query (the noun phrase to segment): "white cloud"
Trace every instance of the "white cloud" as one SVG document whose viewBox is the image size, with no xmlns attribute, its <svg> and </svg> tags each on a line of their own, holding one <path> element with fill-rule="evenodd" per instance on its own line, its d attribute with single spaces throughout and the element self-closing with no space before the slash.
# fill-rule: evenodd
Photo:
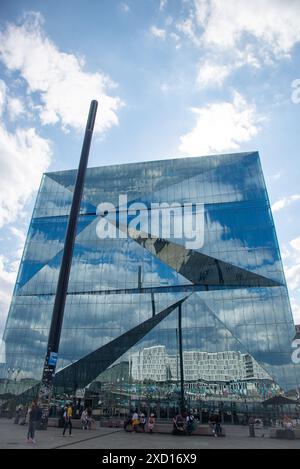
<svg viewBox="0 0 300 469">
<path fill-rule="evenodd" d="M 181 43 L 180 36 L 177 34 L 173 32 L 170 33 L 170 38 L 174 41 L 175 45 L 176 50 L 181 48 Z"/>
<path fill-rule="evenodd" d="M 291 291 L 300 293 L 300 236 L 290 241 L 290 249 L 287 257 L 284 262 L 285 264 L 285 272 L 288 284 Z"/>
<path fill-rule="evenodd" d="M 164 93 L 170 92 L 169 91 L 173 88 L 167 83 L 162 83 L 160 87 L 161 91 Z"/>
<path fill-rule="evenodd" d="M 23 229 L 19 229 L 13 226 L 9 227 L 10 231 L 16 240 L 16 249 L 14 252 L 15 256 L 16 254 L 17 259 L 21 259 L 23 252 L 26 239 L 26 234 Z"/>
<path fill-rule="evenodd" d="M 26 129 L 17 129 L 15 134 L 8 133 L 4 128 L 0 128 L 0 163 L 2 170 L 0 176 L 0 227 L 6 222 L 14 220 L 26 201 L 29 199 L 33 191 L 37 190 L 41 175 L 48 167 L 50 163 L 50 156 L 51 152 L 49 142 L 38 136 L 34 128 Z"/>
<path fill-rule="evenodd" d="M 246 65 L 256 69 L 266 66 L 271 66 L 284 58 L 290 57 L 293 47 L 300 42 L 300 0 L 228 0 L 224 8 L 224 0 L 183 0 L 187 14 L 174 24 L 176 33 L 189 39 L 201 52 L 201 60 L 204 65 L 203 70 L 199 69 L 197 81 L 200 86 L 215 85 L 219 86 L 228 75 L 238 68 Z M 217 75 L 213 74 L 215 67 Z"/>
<path fill-rule="evenodd" d="M 270 176 L 270 178 L 274 183 L 274 181 L 278 181 L 281 177 L 282 176 L 281 172 L 277 172 L 279 173 L 276 173 Z"/>
<path fill-rule="evenodd" d="M 218 51 L 215 51 L 214 54 L 208 53 L 198 66 L 198 75 L 196 80 L 199 86 L 203 88 L 204 87 L 221 86 L 229 75 L 234 71 L 246 65 L 256 69 L 261 68 L 261 64 L 253 49 L 253 45 L 247 44 L 243 51 L 239 50 L 229 51 L 226 53 Z"/>
<path fill-rule="evenodd" d="M 300 324 L 300 262 L 300 236 L 290 241 L 288 246 L 284 246 L 282 252 L 282 256 L 285 274 L 288 287 L 291 292 L 293 292 L 293 296 L 290 297 L 292 311 L 293 311 L 294 320 L 296 324 Z"/>
<path fill-rule="evenodd" d="M 300 236 L 297 238 L 293 239 L 290 243 L 290 244 L 294 250 L 298 252 L 299 254 L 299 261 L 300 259 Z"/>
<path fill-rule="evenodd" d="M 0 121 L 0 165 L 1 169 L 0 176 L 0 227 L 9 222 L 15 220 L 34 191 L 38 189 L 39 184 L 42 173 L 47 170 L 50 163 L 51 150 L 49 141 L 42 138 L 37 134 L 34 128 L 24 129 L 19 128 L 13 133 L 8 132 L 4 126 Z"/>
<path fill-rule="evenodd" d="M 196 81 L 199 87 L 203 88 L 218 85 L 216 86 L 221 86 L 231 71 L 231 67 L 228 65 L 223 65 L 206 60 L 199 65 L 197 78 Z"/>
<path fill-rule="evenodd" d="M 204 27 L 204 32 L 202 36 L 202 42 L 206 45 L 213 45 L 223 49 L 234 48 L 232 47 L 242 48 L 245 34 L 249 34 L 258 41 L 258 46 L 264 45 L 266 50 L 261 52 L 268 53 L 267 49 L 274 54 L 284 55 L 289 54 L 294 45 L 300 41 L 300 2 L 297 0 L 250 0 L 227 0 L 225 9 L 223 0 L 194 0 L 195 15 L 198 26 Z"/>
<path fill-rule="evenodd" d="M 224 102 L 212 104 L 202 108 L 195 108 L 191 110 L 197 115 L 196 124 L 192 131 L 180 137 L 181 143 L 179 150 L 187 155 L 196 156 L 238 149 L 241 143 L 248 141 L 259 132 L 259 124 L 263 118 L 257 114 L 254 104 L 248 104 L 245 100 L 239 93 L 235 93 L 233 102 Z"/>
<path fill-rule="evenodd" d="M 298 260 L 298 263 L 293 265 L 289 267 L 285 265 L 285 273 L 288 285 L 291 291 L 298 290 L 300 286 L 300 263 Z"/>
<path fill-rule="evenodd" d="M 290 241 L 289 245 L 285 247 L 284 252 L 284 268 L 287 281 L 289 287 L 291 291 L 296 291 L 296 290 L 300 292 L 300 236 Z"/>
<path fill-rule="evenodd" d="M 9 116 L 11 121 L 15 121 L 18 117 L 25 113 L 25 109 L 23 103 L 19 98 L 9 97 L 8 100 L 7 105 Z"/>
<path fill-rule="evenodd" d="M 24 244 L 26 239 L 26 235 L 23 230 L 20 229 L 13 226 L 11 226 L 10 229 L 11 233 L 17 238 L 22 245 Z"/>
<path fill-rule="evenodd" d="M 0 58 L 9 70 L 18 71 L 21 77 L 26 80 L 29 92 L 35 92 L 39 93 L 41 104 L 39 108 L 40 119 L 43 124 L 54 124 L 60 122 L 65 129 L 71 127 L 77 130 L 84 129 L 90 101 L 95 98 L 99 101 L 100 109 L 95 126 L 95 132 L 103 132 L 112 126 L 118 124 L 117 112 L 122 104 L 120 98 L 107 95 L 107 89 L 114 88 L 114 83 L 104 73 L 88 73 L 83 70 L 83 60 L 72 54 L 61 52 L 53 42 L 46 37 L 42 29 L 42 16 L 36 13 L 26 14 L 22 25 L 9 24 L 4 32 L 0 33 Z"/>
<path fill-rule="evenodd" d="M 167 1 L 169 0 L 160 0 L 160 4 L 159 7 L 160 11 L 162 11 L 166 8 L 167 4 Z"/>
<path fill-rule="evenodd" d="M 22 100 L 16 97 L 12 97 L 9 92 L 8 88 L 5 82 L 0 79 L 0 118 L 6 108 L 8 112 L 11 121 L 15 121 L 17 117 L 25 113 L 25 108 Z"/>
<path fill-rule="evenodd" d="M 150 33 L 155 37 L 160 39 L 165 40 L 166 36 L 166 31 L 163 29 L 158 28 L 154 25 L 150 27 Z"/>
<path fill-rule="evenodd" d="M 47 169 L 50 163 L 51 152 L 50 143 L 39 136 L 33 128 L 26 129 L 18 128 L 14 133 L 7 130 L 0 118 L 0 169 L 0 228 L 22 216 L 22 210 L 32 194 L 38 187 L 42 173 Z M 20 260 L 25 242 L 25 234 L 15 227 L 10 227 L 9 231 L 16 238 L 13 253 L 9 253 L 9 257 L 0 254 L 0 342 L 8 310 Z M 0 117 L 6 109 L 11 117 L 16 117 L 25 111 L 17 98 L 12 98 L 5 83 L 0 79 Z"/>
<path fill-rule="evenodd" d="M 296 299 L 292 297 L 290 298 L 291 302 L 291 306 L 293 314 L 295 324 L 298 325 L 300 324 L 300 307 Z"/>
<path fill-rule="evenodd" d="M 1 169 L 0 176 L 0 227 L 9 222 L 13 221 L 21 213 L 22 209 L 34 191 L 38 189 L 41 175 L 48 167 L 50 163 L 51 151 L 49 142 L 39 136 L 33 128 L 27 129 L 22 129 L 18 128 L 15 133 L 8 132 L 3 123 L 0 120 L 0 165 Z M 9 102 L 6 83 L 0 81 L 0 105 L 2 112 Z"/>
<path fill-rule="evenodd" d="M 192 41 L 195 45 L 200 46 L 201 44 L 201 39 L 196 30 L 194 21 L 193 16 L 190 16 L 190 17 L 184 20 L 180 21 L 176 23 L 176 28 L 178 32 L 182 33 Z"/>
<path fill-rule="evenodd" d="M 272 209 L 273 213 L 277 212 L 291 205 L 291 204 L 300 200 L 300 196 L 299 194 L 295 194 L 295 195 L 284 197 L 276 202 L 272 205 Z"/>
<path fill-rule="evenodd" d="M 6 99 L 7 89 L 6 85 L 4 81 L 0 79 L 0 117 L 1 117 L 3 112 L 6 105 Z"/>
<path fill-rule="evenodd" d="M 4 290 L 3 288 L 0 289 L 2 293 L 1 294 L 1 301 L 4 297 L 4 299 L 9 299 L 12 287 L 13 286 L 15 282 L 18 269 L 18 263 L 14 262 L 12 263 L 7 260 L 3 255 L 0 255 L 0 278 L 1 286 L 4 286 Z"/>
<path fill-rule="evenodd" d="M 166 94 L 172 92 L 176 90 L 177 86 L 175 83 L 171 82 L 165 82 L 161 84 L 160 89 L 164 94 Z"/>
<path fill-rule="evenodd" d="M 121 9 L 124 13 L 128 13 L 130 10 L 130 9 L 129 5 L 125 3 L 121 3 L 120 7 Z"/>
</svg>

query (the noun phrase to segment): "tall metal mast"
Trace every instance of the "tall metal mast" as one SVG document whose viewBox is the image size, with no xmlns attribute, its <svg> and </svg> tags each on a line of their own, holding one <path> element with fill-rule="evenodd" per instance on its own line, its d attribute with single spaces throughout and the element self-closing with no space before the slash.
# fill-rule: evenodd
<svg viewBox="0 0 300 469">
<path fill-rule="evenodd" d="M 46 355 L 44 364 L 42 380 L 39 391 L 39 401 L 43 411 L 42 422 L 42 426 L 47 429 L 47 424 L 50 400 L 53 393 L 53 385 L 59 348 L 67 292 L 77 227 L 77 223 L 83 191 L 85 177 L 91 143 L 97 110 L 98 102 L 94 100 L 91 101 L 84 138 L 76 180 L 65 240 L 62 260 L 57 287 L 51 322 Z"/>
</svg>

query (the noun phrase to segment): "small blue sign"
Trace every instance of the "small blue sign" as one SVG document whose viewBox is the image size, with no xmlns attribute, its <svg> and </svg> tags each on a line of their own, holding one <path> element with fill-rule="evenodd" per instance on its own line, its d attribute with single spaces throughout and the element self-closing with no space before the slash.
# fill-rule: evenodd
<svg viewBox="0 0 300 469">
<path fill-rule="evenodd" d="M 50 366 L 56 366 L 57 361 L 58 357 L 58 354 L 54 352 L 51 352 L 49 357 L 48 364 Z"/>
</svg>

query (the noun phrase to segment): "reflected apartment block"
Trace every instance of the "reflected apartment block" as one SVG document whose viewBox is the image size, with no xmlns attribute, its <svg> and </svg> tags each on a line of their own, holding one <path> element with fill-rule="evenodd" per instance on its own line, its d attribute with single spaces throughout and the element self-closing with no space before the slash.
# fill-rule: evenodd
<svg viewBox="0 0 300 469">
<path fill-rule="evenodd" d="M 186 382 L 205 381 L 209 383 L 251 380 L 272 380 L 271 376 L 264 370 L 259 365 L 250 355 L 232 351 L 212 353 L 197 351 L 183 351 L 183 357 L 184 377 Z M 179 371 L 179 359 L 178 355 L 174 356 L 168 354 L 165 346 L 153 346 L 136 352 L 130 356 L 131 370 L 131 376 L 133 380 L 143 382 L 148 381 L 161 382 L 174 381 L 178 382 L 180 378 Z"/>
</svg>

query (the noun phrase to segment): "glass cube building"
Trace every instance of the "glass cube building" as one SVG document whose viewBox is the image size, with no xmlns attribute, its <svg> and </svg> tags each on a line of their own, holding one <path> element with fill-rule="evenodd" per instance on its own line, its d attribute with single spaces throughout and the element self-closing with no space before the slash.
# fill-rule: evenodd
<svg viewBox="0 0 300 469">
<path fill-rule="evenodd" d="M 178 406 L 180 375 L 179 339 L 181 335 L 185 397 L 194 408 L 208 401 L 237 402 L 259 402 L 281 392 L 297 396 L 300 381 L 299 366 L 292 364 L 292 345 L 295 329 L 271 211 L 258 152 L 186 158 L 89 168 L 87 172 L 76 237 L 61 339 L 55 384 L 57 393 L 75 394 L 80 389 L 97 389 L 104 405 L 124 406 L 137 401 L 164 406 Z M 76 170 L 44 173 L 33 213 L 3 338 L 5 345 L 0 364 L 2 390 L 19 394 L 37 383 L 41 378 L 66 229 L 76 177 Z M 184 207 L 190 210 L 186 229 L 179 231 L 185 221 L 182 217 Z M 107 210 L 99 210 L 99 204 L 107 203 Z M 198 237 L 199 244 L 191 242 L 193 234 Z M 157 221 L 155 226 L 148 222 L 151 217 Z M 198 212 L 200 224 L 194 223 Z"/>
</svg>

